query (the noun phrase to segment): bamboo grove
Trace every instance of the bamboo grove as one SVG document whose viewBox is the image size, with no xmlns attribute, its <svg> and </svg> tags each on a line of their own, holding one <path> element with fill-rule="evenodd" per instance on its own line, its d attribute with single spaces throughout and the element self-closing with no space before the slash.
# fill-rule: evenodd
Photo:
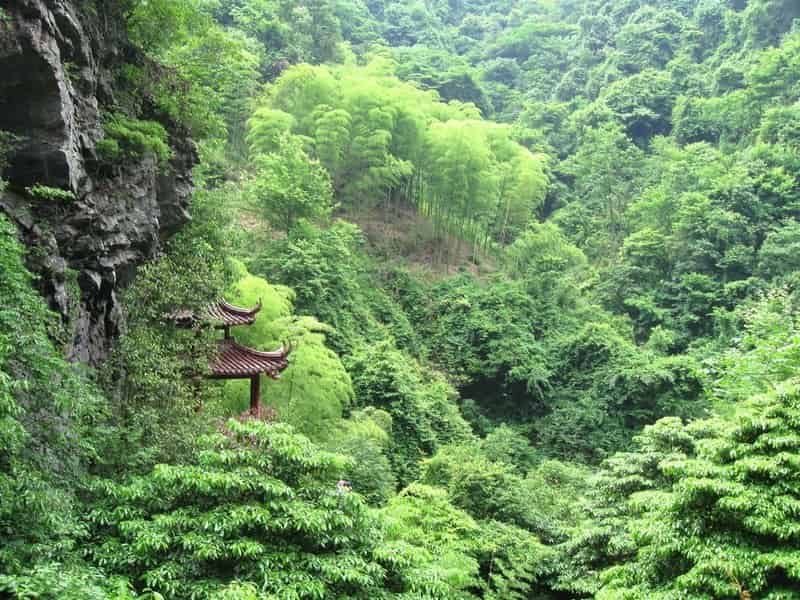
<svg viewBox="0 0 800 600">
<path fill-rule="evenodd" d="M 512 127 L 483 120 L 475 106 L 458 102 L 444 103 L 434 94 L 400 81 L 393 73 L 395 67 L 391 61 L 378 56 L 365 66 L 328 67 L 303 65 L 289 68 L 269 87 L 249 123 L 250 150 L 255 154 L 285 154 L 293 136 L 300 140 L 309 157 L 320 162 L 329 174 L 335 197 L 345 210 L 357 212 L 379 207 L 388 215 L 404 206 L 413 206 L 432 220 L 439 243 L 451 238 L 460 248 L 462 241 L 478 252 L 509 241 L 523 230 L 545 199 L 548 181 L 546 156 L 533 153 L 515 141 Z M 443 259 L 447 260 L 447 243 L 440 244 L 445 249 Z"/>
</svg>

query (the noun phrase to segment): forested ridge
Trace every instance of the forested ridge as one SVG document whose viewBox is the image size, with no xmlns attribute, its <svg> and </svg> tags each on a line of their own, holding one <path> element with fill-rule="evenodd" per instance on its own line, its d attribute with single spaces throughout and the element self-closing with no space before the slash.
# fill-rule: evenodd
<svg viewBox="0 0 800 600">
<path fill-rule="evenodd" d="M 59 88 L 94 94 L 101 127 L 86 154 L 88 176 L 102 182 L 129 221 L 143 210 L 141 185 L 122 188 L 141 163 L 157 182 L 159 207 L 174 200 L 182 166 L 194 162 L 190 223 L 143 236 L 157 251 L 114 230 L 96 247 L 144 257 L 134 274 L 126 266 L 77 272 L 78 262 L 52 260 L 53 246 L 76 243 L 82 261 L 100 208 L 55 168 L 31 168 L 30 143 L 42 130 L 25 130 L 20 75 L 3 61 L 29 17 L 52 0 L 9 0 L 0 10 L 0 90 L 0 160 L 0 455 L 0 597 L 27 599 L 464 599 L 800 600 L 800 4 L 795 0 L 86 0 L 74 3 L 79 25 L 59 11 L 34 32 L 83 29 L 112 47 L 94 49 L 109 75 L 90 81 L 71 32 L 61 50 Z M 261 307 L 254 324 L 232 329 L 237 342 L 262 351 L 290 347 L 289 365 L 276 381 L 262 375 L 263 411 L 249 412 L 249 381 L 206 379 L 221 333 L 203 325 L 177 327 L 175 311 L 201 311 L 222 297 L 237 307 Z M 99 328 L 114 343 L 103 360 L 74 360 L 100 296 L 115 299 Z M 78 223 L 63 240 L 57 223 Z"/>
</svg>

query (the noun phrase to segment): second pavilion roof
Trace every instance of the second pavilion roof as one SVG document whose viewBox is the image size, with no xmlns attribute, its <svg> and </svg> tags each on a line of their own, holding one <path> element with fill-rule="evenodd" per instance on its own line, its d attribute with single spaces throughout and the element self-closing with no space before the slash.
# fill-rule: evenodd
<svg viewBox="0 0 800 600">
<path fill-rule="evenodd" d="M 210 366 L 213 378 L 242 378 L 249 377 L 264 373 L 274 379 L 278 379 L 282 371 L 288 367 L 288 356 L 291 350 L 283 346 L 277 350 L 270 352 L 258 351 L 244 346 L 229 338 L 219 341 L 217 354 L 212 358 Z"/>
</svg>

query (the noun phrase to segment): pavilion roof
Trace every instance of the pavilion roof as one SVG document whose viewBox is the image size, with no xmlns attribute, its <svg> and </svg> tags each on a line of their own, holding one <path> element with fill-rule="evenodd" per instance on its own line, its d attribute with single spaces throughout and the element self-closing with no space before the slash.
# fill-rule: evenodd
<svg viewBox="0 0 800 600">
<path fill-rule="evenodd" d="M 202 312 L 202 317 L 206 320 L 217 322 L 225 326 L 250 325 L 255 322 L 257 313 L 261 311 L 262 305 L 260 299 L 256 306 L 249 309 L 236 306 L 229 303 L 222 297 L 218 301 L 206 307 Z"/>
<path fill-rule="evenodd" d="M 242 325 L 252 325 L 256 319 L 256 315 L 260 312 L 262 305 L 260 299 L 257 305 L 252 308 L 243 308 L 231 304 L 223 298 L 219 298 L 216 302 L 208 305 L 198 312 L 187 309 L 177 309 L 165 315 L 165 317 L 180 327 L 191 327 L 199 322 L 212 323 L 218 328 Z"/>
<path fill-rule="evenodd" d="M 283 346 L 277 350 L 270 352 L 259 351 L 244 346 L 230 338 L 218 341 L 218 351 L 211 361 L 210 367 L 213 377 L 220 378 L 244 378 L 264 373 L 274 379 L 278 379 L 281 372 L 288 367 L 288 356 L 291 350 Z"/>
</svg>

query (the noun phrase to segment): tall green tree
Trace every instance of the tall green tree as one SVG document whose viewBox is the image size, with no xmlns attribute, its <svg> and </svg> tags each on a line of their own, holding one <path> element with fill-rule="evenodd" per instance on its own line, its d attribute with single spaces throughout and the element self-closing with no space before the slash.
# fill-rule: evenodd
<svg viewBox="0 0 800 600">
<path fill-rule="evenodd" d="M 798 435 L 795 414 L 798 408 L 798 392 L 793 386 L 785 386 L 769 394 L 752 398 L 741 407 L 732 421 L 717 435 L 698 445 L 697 457 L 660 462 L 658 468 L 675 482 L 660 493 L 631 497 L 632 502 L 647 502 L 650 508 L 640 518 L 629 523 L 636 545 L 635 554 L 625 563 L 606 572 L 599 598 L 669 598 L 679 594 L 695 597 L 708 596 L 731 600 L 757 596 L 795 598 L 800 581 L 796 538 L 800 529 L 794 508 L 800 498 L 797 482 Z"/>
<path fill-rule="evenodd" d="M 643 158 L 642 152 L 634 145 L 618 125 L 609 124 L 600 128 L 587 131 L 576 153 L 563 163 L 562 168 L 565 173 L 574 178 L 574 199 L 556 219 L 579 246 L 599 257 L 609 258 L 618 248 L 625 230 L 625 219 L 628 206 L 635 198 L 641 185 L 638 174 Z"/>
<path fill-rule="evenodd" d="M 276 151 L 256 156 L 254 160 L 256 171 L 252 185 L 253 201 L 266 220 L 288 232 L 299 219 L 322 219 L 328 216 L 333 208 L 333 196 L 329 175 L 322 165 L 306 153 L 300 140 L 297 136 L 285 135 L 278 142 Z"/>
<path fill-rule="evenodd" d="M 381 549 L 381 525 L 372 517 L 363 501 L 354 493 L 337 493 L 336 482 L 346 471 L 346 458 L 320 450 L 286 425 L 229 421 L 223 431 L 206 439 L 194 465 L 160 465 L 151 472 L 122 483 L 99 481 L 93 485 L 93 508 L 86 518 L 92 528 L 93 542 L 87 549 L 94 561 L 109 572 L 127 576 L 138 591 L 151 590 L 166 598 L 273 597 L 364 598 L 391 597 L 386 588 L 390 581 L 403 581 L 402 573 L 408 566 L 403 557 Z M 410 589 L 420 581 L 410 577 Z"/>
</svg>

